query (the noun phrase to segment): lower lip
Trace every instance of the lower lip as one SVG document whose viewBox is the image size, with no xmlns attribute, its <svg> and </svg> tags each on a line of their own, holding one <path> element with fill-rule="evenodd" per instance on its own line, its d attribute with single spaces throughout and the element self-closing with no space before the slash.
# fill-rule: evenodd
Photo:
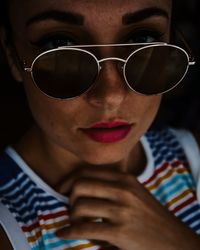
<svg viewBox="0 0 200 250">
<path fill-rule="evenodd" d="M 128 126 L 122 126 L 114 128 L 101 128 L 83 129 L 82 131 L 94 141 L 96 142 L 103 143 L 113 143 L 118 142 L 126 138 L 130 131 L 132 126 L 130 125 L 126 125 Z"/>
</svg>

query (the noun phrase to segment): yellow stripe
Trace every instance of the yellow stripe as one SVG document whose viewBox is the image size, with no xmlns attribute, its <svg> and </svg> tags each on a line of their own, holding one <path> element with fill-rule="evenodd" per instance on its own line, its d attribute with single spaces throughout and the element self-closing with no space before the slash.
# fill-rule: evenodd
<svg viewBox="0 0 200 250">
<path fill-rule="evenodd" d="M 182 193 L 176 197 L 171 200 L 171 201 L 166 204 L 166 205 L 168 208 L 172 205 L 185 197 L 189 194 L 192 194 L 192 191 L 188 189 L 186 190 Z"/>
<path fill-rule="evenodd" d="M 44 225 L 46 224 L 40 225 L 40 229 L 43 230 L 47 230 L 47 231 L 51 229 L 58 229 L 68 224 L 70 222 L 67 220 L 63 220 L 63 221 L 52 223 L 54 224 Z M 32 243 L 37 241 L 41 236 L 41 231 L 38 232 L 33 236 L 28 237 L 27 239 L 29 243 Z"/>
<path fill-rule="evenodd" d="M 28 237 L 27 239 L 29 243 L 34 243 L 35 242 L 42 236 L 41 231 L 37 232 L 36 232 L 34 236 Z"/>
<path fill-rule="evenodd" d="M 177 173 L 182 174 L 187 172 L 188 171 L 184 168 L 179 168 L 181 169 L 177 169 L 176 171 L 172 169 L 171 169 L 163 176 L 156 180 L 154 184 L 150 186 L 147 186 L 148 190 L 151 191 L 157 189 L 160 184 L 165 180 L 169 178 L 175 173 Z"/>
<path fill-rule="evenodd" d="M 92 247 L 95 246 L 94 244 L 90 243 L 85 243 L 87 244 L 83 244 L 76 246 L 68 248 L 63 249 L 65 250 L 79 250 Z"/>
</svg>

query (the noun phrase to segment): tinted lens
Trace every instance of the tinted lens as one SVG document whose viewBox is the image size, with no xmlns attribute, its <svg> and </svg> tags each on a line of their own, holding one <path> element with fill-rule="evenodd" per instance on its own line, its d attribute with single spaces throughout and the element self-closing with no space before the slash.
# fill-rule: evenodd
<svg viewBox="0 0 200 250">
<path fill-rule="evenodd" d="M 188 67 L 188 58 L 185 52 L 178 48 L 168 45 L 166 46 L 160 45 L 143 48 L 132 54 L 129 58 L 127 62 L 125 67 L 125 71 L 126 79 L 131 88 L 140 93 L 148 95 L 162 93 L 168 91 L 181 81 L 187 71 Z"/>
<path fill-rule="evenodd" d="M 32 71 L 33 77 L 36 84 L 41 91 L 48 95 L 52 97 L 64 99 L 75 97 L 80 95 L 89 89 L 94 82 L 96 77 L 98 73 L 98 66 L 96 61 L 94 57 L 90 54 L 86 52 L 81 50 L 67 49 L 61 49 L 57 50 L 51 51 L 39 57 L 35 62 Z"/>
</svg>

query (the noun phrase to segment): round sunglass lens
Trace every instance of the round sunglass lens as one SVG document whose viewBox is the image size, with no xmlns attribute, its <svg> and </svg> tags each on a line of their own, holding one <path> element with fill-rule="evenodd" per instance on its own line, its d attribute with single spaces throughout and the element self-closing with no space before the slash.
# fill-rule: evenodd
<svg viewBox="0 0 200 250">
<path fill-rule="evenodd" d="M 132 89 L 142 94 L 149 95 L 155 94 L 159 94 L 167 91 L 171 89 L 177 85 L 182 79 L 185 75 L 187 71 L 188 67 L 188 58 L 186 53 L 181 49 L 172 45 L 157 45 L 153 46 L 148 46 L 138 50 L 130 55 L 127 61 L 125 68 L 125 77 L 127 82 Z"/>
<path fill-rule="evenodd" d="M 34 64 L 32 72 L 34 81 L 39 89 L 43 92 L 49 96 L 56 98 L 63 99 L 72 98 L 80 95 L 87 91 L 91 87 L 95 80 L 98 73 L 98 66 L 96 61 L 94 57 L 90 54 L 85 51 L 77 49 L 58 49 L 45 53 L 36 60 Z"/>
</svg>

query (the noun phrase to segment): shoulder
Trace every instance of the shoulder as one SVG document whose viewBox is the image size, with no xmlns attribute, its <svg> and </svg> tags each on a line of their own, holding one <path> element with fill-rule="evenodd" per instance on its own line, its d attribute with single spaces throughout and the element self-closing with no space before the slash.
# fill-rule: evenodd
<svg viewBox="0 0 200 250">
<path fill-rule="evenodd" d="M 200 135 L 196 135 L 195 137 L 195 134 L 187 130 L 183 129 L 171 129 L 172 132 L 176 137 L 184 151 L 185 154 L 188 162 L 189 163 L 189 167 L 191 171 L 192 175 L 194 179 L 197 184 L 200 183 Z"/>
<path fill-rule="evenodd" d="M 4 150 L 0 155 L 0 190 L 4 190 L 9 184 L 10 183 L 18 177 L 21 172 L 20 168 L 19 167 L 15 161 L 10 156 L 7 151 L 9 150 Z"/>
<path fill-rule="evenodd" d="M 170 160 L 177 159 L 181 162 L 188 162 L 189 167 L 191 170 L 193 177 L 195 181 L 200 180 L 200 152 L 199 145 L 197 140 L 197 136 L 194 136 L 192 132 L 184 129 L 176 129 L 167 127 L 160 129 L 151 131 L 147 134 L 147 138 L 150 144 L 155 156 L 166 159 Z M 200 139 L 200 134 L 198 138 Z"/>
<path fill-rule="evenodd" d="M 196 162 L 200 164 L 200 150 L 199 143 L 196 136 L 191 132 L 187 130 L 183 129 L 171 129 L 172 133 L 175 135 L 181 146 L 186 154 L 187 158 L 189 158 L 190 161 L 192 157 Z"/>
<path fill-rule="evenodd" d="M 174 157 L 183 158 L 184 158 L 185 152 L 185 146 L 189 145 L 193 147 L 194 148 L 198 148 L 197 143 L 196 143 L 194 138 L 190 132 L 186 130 L 180 130 L 168 127 L 163 128 L 150 130 L 146 135 L 148 141 L 151 147 L 154 152 L 154 155 L 162 155 L 165 159 L 166 155 L 166 154 L 170 154 L 172 158 Z"/>
<path fill-rule="evenodd" d="M 195 152 L 198 157 L 200 153 L 200 132 L 199 134 L 195 134 L 185 129 L 177 129 L 168 127 L 156 130 L 151 130 L 151 131 L 147 133 L 147 139 L 154 145 L 159 147 L 163 144 L 165 144 L 165 148 L 167 146 L 174 148 L 179 148 L 181 147 L 185 153 L 189 154 L 193 152 Z"/>
<path fill-rule="evenodd" d="M 155 163 L 158 168 L 163 161 L 170 162 L 176 161 L 175 162 L 183 165 L 186 169 L 187 175 L 192 183 L 194 183 L 194 187 L 195 189 L 199 204 L 200 202 L 200 146 L 199 141 L 200 143 L 200 134 L 195 135 L 190 131 L 183 129 L 165 128 L 159 129 L 150 130 L 147 134 L 147 139 L 149 143 Z M 186 175 L 182 175 L 184 179 Z M 180 165 L 176 165 L 175 164 L 176 168 Z"/>
<path fill-rule="evenodd" d="M 192 152 L 194 149 L 198 156 L 199 154 L 199 144 L 196 136 L 191 131 L 184 129 L 170 129 L 171 131 L 177 139 L 182 147 L 183 147 L 183 149 L 188 151 L 189 150 L 192 154 Z M 198 138 L 200 139 L 200 137 Z M 198 141 L 200 142 L 200 140 Z"/>
</svg>

